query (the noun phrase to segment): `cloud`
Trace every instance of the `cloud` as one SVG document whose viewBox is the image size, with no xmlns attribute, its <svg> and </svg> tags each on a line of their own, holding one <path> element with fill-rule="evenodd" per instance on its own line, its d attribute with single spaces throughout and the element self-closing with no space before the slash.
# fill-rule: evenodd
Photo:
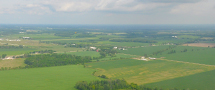
<svg viewBox="0 0 215 90">
<path fill-rule="evenodd" d="M 171 9 L 170 13 L 175 14 L 186 14 L 191 15 L 189 14 L 196 15 L 201 15 L 214 14 L 215 12 L 215 10 L 213 10 L 214 4 L 215 6 L 215 1 L 213 0 L 209 0 L 207 1 L 203 1 L 195 3 L 189 3 L 181 4 L 177 6 L 175 6 L 175 7 Z"/>
<path fill-rule="evenodd" d="M 195 3 L 200 1 L 204 1 L 202 0 L 149 0 L 147 1 L 154 2 L 167 3 Z"/>
<path fill-rule="evenodd" d="M 172 13 L 172 14 L 193 12 L 197 14 L 199 12 L 203 12 L 204 10 L 200 7 L 202 7 L 202 3 L 207 9 L 211 8 L 215 8 L 213 7 L 208 7 L 205 3 L 205 0 L 15 0 L 17 1 L 10 4 L 11 0 L 10 1 L 0 2 L 1 3 L 5 4 L 7 4 L 2 7 L 0 7 L 0 13 L 21 13 L 36 14 L 40 15 L 60 12 L 96 12 L 113 12 L 111 13 L 118 12 L 146 12 L 155 13 L 163 11 Z M 208 3 L 206 3 L 206 4 L 210 4 Z M 211 1 L 213 0 L 208 0 Z"/>
<path fill-rule="evenodd" d="M 101 0 L 97 6 L 96 5 L 95 10 L 108 11 L 138 11 L 147 10 L 155 8 L 164 6 L 168 6 L 170 4 L 162 3 L 140 3 L 136 0 Z"/>
</svg>

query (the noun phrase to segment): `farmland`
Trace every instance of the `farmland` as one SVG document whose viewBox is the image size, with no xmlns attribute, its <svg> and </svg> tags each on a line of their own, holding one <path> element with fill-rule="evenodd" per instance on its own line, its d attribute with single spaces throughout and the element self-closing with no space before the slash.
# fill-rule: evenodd
<svg viewBox="0 0 215 90">
<path fill-rule="evenodd" d="M 213 83 L 215 83 L 215 78 L 214 76 L 215 70 L 213 70 L 211 71 L 205 72 L 192 75 L 183 77 L 176 78 L 174 79 L 166 80 L 159 82 L 154 83 L 146 84 L 146 86 L 161 87 L 164 89 L 169 88 L 177 88 L 184 89 L 182 88 L 188 89 L 188 86 L 190 90 L 196 90 L 194 89 L 201 90 L 214 90 L 214 88 L 215 88 Z"/>
<path fill-rule="evenodd" d="M 163 54 L 161 55 L 155 56 L 158 57 L 165 57 L 166 59 L 173 60 L 181 61 L 190 62 L 204 64 L 211 65 L 215 65 L 215 59 L 214 61 L 215 55 L 214 57 L 213 53 L 215 50 L 214 48 L 208 48 L 196 47 L 181 46 L 177 47 L 173 49 L 171 49 L 176 51 L 176 53 L 172 54 L 167 54 L 170 50 L 168 51 L 163 52 Z M 187 52 L 180 52 L 183 51 L 185 49 L 187 49 Z M 181 58 L 178 58 L 179 57 Z"/>
<path fill-rule="evenodd" d="M 150 83 L 157 82 L 170 79 L 192 75 L 194 74 L 208 71 L 213 70 L 215 69 L 215 67 L 213 66 L 198 65 L 189 63 L 181 63 L 166 61 L 160 61 L 162 60 L 155 61 L 143 62 L 145 61 L 128 59 L 126 60 L 122 60 L 112 61 L 93 63 L 87 64 L 89 68 L 97 69 L 97 72 L 94 74 L 97 76 L 101 75 L 105 75 L 109 78 L 123 78 L 129 82 L 130 83 L 145 84 Z"/>
<path fill-rule="evenodd" d="M 15 90 L 13 89 L 20 90 L 51 90 L 60 90 L 58 89 L 65 90 L 75 90 L 74 86 L 77 81 L 81 81 L 84 80 L 88 81 L 95 80 L 99 80 L 99 78 L 92 75 L 93 71 L 95 71 L 96 70 L 83 68 L 83 66 L 81 65 L 70 65 L 68 66 L 50 67 L 46 68 L 42 68 L 26 69 L 13 70 L 5 71 L 0 71 L 1 76 L 0 77 L 1 79 L 0 84 L 0 88 L 6 90 Z"/>
<path fill-rule="evenodd" d="M 202 90 L 212 90 L 215 88 L 213 84 L 214 82 L 215 58 L 214 54 L 215 50 L 214 45 L 214 31 L 208 30 L 199 31 L 194 28 L 191 30 L 183 30 L 177 28 L 173 31 L 172 28 L 165 28 L 158 26 L 159 29 L 134 26 L 127 28 L 121 26 L 118 28 L 94 26 L 93 27 L 87 26 L 86 28 L 78 26 L 77 27 L 61 26 L 57 27 L 53 26 L 51 30 L 46 27 L 27 27 L 23 26 L 20 30 L 21 26 L 17 29 L 18 26 L 9 28 L 10 27 L 4 26 L 0 27 L 0 71 L 1 77 L 0 85 L 0 89 L 9 90 L 58 90 L 76 90 L 74 87 L 77 82 L 83 81 L 106 80 L 122 79 L 130 84 L 147 86 L 151 88 L 157 87 L 166 90 L 170 90 L 175 87 L 179 89 Z M 155 58 L 153 61 L 150 57 Z M 24 37 L 30 37 L 28 38 L 22 38 Z M 90 87 L 94 88 L 95 86 Z"/>
<path fill-rule="evenodd" d="M 150 46 L 146 47 L 134 48 L 128 48 L 128 50 L 122 50 L 124 51 L 120 50 L 119 52 L 127 54 L 137 55 L 140 56 L 144 56 L 142 55 L 147 54 L 150 55 L 154 53 L 152 52 L 155 52 L 166 49 L 167 48 L 169 48 L 169 46 L 151 46 L 149 47 Z"/>
<path fill-rule="evenodd" d="M 37 50 L 36 49 L 26 48 L 22 49 L 0 49 L 0 55 L 4 54 L 11 55 L 18 55 L 27 53 L 33 51 Z"/>
</svg>

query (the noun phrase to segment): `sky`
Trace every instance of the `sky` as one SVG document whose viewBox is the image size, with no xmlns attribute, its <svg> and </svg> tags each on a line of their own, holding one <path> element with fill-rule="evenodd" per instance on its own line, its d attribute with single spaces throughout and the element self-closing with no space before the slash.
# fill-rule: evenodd
<svg viewBox="0 0 215 90">
<path fill-rule="evenodd" d="M 215 24 L 215 0 L 0 0 L 0 24 Z"/>
</svg>

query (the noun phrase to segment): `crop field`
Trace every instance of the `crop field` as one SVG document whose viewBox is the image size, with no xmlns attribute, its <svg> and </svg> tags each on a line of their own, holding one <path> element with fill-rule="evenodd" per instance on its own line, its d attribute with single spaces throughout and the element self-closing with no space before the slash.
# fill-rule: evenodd
<svg viewBox="0 0 215 90">
<path fill-rule="evenodd" d="M 69 42 L 72 41 L 70 42 L 75 41 L 79 40 L 77 41 L 82 40 L 86 40 L 95 39 L 97 38 L 71 38 L 67 39 L 58 39 L 44 40 L 40 40 L 43 41 L 51 41 L 64 42 Z"/>
<path fill-rule="evenodd" d="M 162 55 L 154 56 L 157 57 L 165 57 L 165 59 L 172 60 L 182 61 L 189 62 L 198 63 L 202 64 L 215 65 L 215 55 L 214 57 L 215 48 L 211 48 L 195 47 L 183 46 L 179 46 L 173 49 L 171 49 L 162 53 Z M 166 54 L 170 51 L 175 49 L 176 53 L 170 54 Z M 183 51 L 185 49 L 187 49 L 187 52 L 180 52 Z"/>
<path fill-rule="evenodd" d="M 145 43 L 131 42 L 116 42 L 106 41 L 102 41 L 95 44 L 102 45 L 106 45 L 119 46 L 129 46 L 127 47 L 134 46 L 149 46 L 149 43 Z"/>
<path fill-rule="evenodd" d="M 197 39 L 201 37 L 197 36 L 187 35 L 181 35 L 177 37 L 180 38 L 184 38 L 187 39 L 185 38 L 192 39 Z"/>
<path fill-rule="evenodd" d="M 138 57 L 136 55 L 132 55 L 120 53 L 117 53 L 115 57 L 107 56 L 105 58 L 99 59 L 100 61 L 109 60 L 117 59 L 124 58 L 131 58 Z"/>
<path fill-rule="evenodd" d="M 22 45 L 30 47 L 31 47 L 35 46 L 33 47 L 37 46 L 35 47 L 44 46 L 53 46 L 51 44 L 39 43 L 39 41 L 33 40 L 22 40 L 20 41 L 2 41 L 1 40 L 0 45 L 3 44 L 1 45 L 8 43 L 8 45 L 16 45 L 14 46 Z"/>
<path fill-rule="evenodd" d="M 34 51 L 37 49 L 25 48 L 23 49 L 0 49 L 0 55 L 4 54 L 11 55 L 18 55 L 23 54 Z"/>
<path fill-rule="evenodd" d="M 19 67 L 19 66 L 24 67 L 25 65 L 24 60 L 26 59 L 16 59 L 12 60 L 0 60 L 0 69 L 1 67 L 5 67 L 9 68 L 10 66 L 10 68 Z"/>
<path fill-rule="evenodd" d="M 44 47 L 40 47 L 40 49 L 46 50 L 44 49 L 51 50 L 49 49 L 56 51 L 56 53 L 67 53 L 81 51 L 86 50 L 83 48 L 64 48 L 64 46 L 60 45 L 56 46 Z"/>
<path fill-rule="evenodd" d="M 165 49 L 169 47 L 168 45 L 164 46 L 150 46 L 146 47 L 134 48 L 129 48 L 126 50 L 119 50 L 120 53 L 131 54 L 132 55 L 136 55 L 143 56 L 144 54 L 148 54 L 149 55 L 153 53 L 154 52 Z"/>
<path fill-rule="evenodd" d="M 99 57 L 100 55 L 98 52 L 94 51 L 82 51 L 80 52 L 68 52 L 65 54 L 70 54 L 80 56 L 88 56 L 95 57 Z"/>
<path fill-rule="evenodd" d="M 55 36 L 54 33 L 50 33 L 36 34 L 28 34 L 24 33 L 26 34 L 17 34 L 6 36 L 8 38 L 18 39 L 20 37 L 24 37 L 22 36 L 26 37 L 30 37 L 34 40 L 38 40 L 51 39 L 57 39 L 64 38 L 66 37 Z"/>
<path fill-rule="evenodd" d="M 144 84 L 162 81 L 179 77 L 182 77 L 208 71 L 213 70 L 215 69 L 215 67 L 213 66 L 200 65 L 189 63 L 183 63 L 168 61 L 154 60 L 156 61 L 145 61 L 129 59 L 125 59 L 127 60 L 120 60 L 103 62 L 91 63 L 87 64 L 89 68 L 97 69 L 97 72 L 94 74 L 97 76 L 101 75 L 105 75 L 109 78 L 114 78 L 112 79 L 119 78 L 123 78 L 130 83 Z"/>
<path fill-rule="evenodd" d="M 215 70 L 210 71 L 206 72 L 205 72 L 192 75 L 188 76 L 182 77 L 177 78 L 163 81 L 159 82 L 152 83 L 148 84 L 145 84 L 145 86 L 154 87 L 162 87 L 163 89 L 170 88 L 186 89 L 189 88 L 189 90 L 214 90 L 215 86 L 214 87 L 215 80 L 214 73 L 215 75 Z"/>
<path fill-rule="evenodd" d="M 215 45 L 215 43 L 190 43 L 188 44 L 184 44 L 184 46 L 189 46 L 202 47 L 209 47 L 207 46 L 211 47 L 214 47 Z"/>
<path fill-rule="evenodd" d="M 85 68 L 84 69 L 82 65 L 70 65 L 68 66 L 62 66 L 54 67 L 42 68 L 24 69 L 16 70 L 0 71 L 0 79 L 1 77 L 0 84 L 0 89 L 5 90 L 76 90 L 74 87 L 75 83 L 79 81 L 88 81 L 97 80 L 101 79 L 92 75 L 92 73 L 96 70 Z"/>
</svg>

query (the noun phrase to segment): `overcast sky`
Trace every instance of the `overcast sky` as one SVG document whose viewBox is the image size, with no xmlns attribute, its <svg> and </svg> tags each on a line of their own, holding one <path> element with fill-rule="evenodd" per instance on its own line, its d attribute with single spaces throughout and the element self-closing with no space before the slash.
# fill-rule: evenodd
<svg viewBox="0 0 215 90">
<path fill-rule="evenodd" d="M 0 0 L 0 24 L 215 24 L 215 0 Z"/>
</svg>

